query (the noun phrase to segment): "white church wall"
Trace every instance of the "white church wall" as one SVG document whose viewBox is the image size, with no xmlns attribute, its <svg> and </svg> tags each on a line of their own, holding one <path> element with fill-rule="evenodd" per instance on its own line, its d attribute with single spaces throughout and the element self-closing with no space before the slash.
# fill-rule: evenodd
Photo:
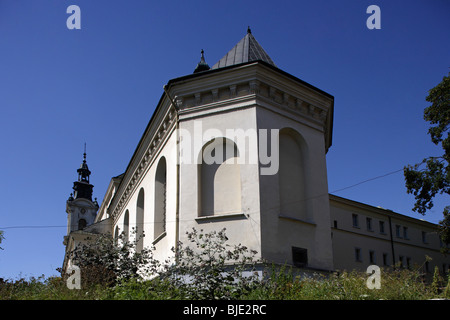
<svg viewBox="0 0 450 320">
<path fill-rule="evenodd" d="M 141 226 L 137 219 L 137 214 L 139 193 L 142 189 L 144 194 L 143 227 L 144 234 L 142 247 L 151 248 L 154 244 L 155 248 L 154 254 L 156 258 L 164 261 L 171 252 L 171 248 L 175 246 L 176 232 L 175 228 L 176 216 L 176 198 L 177 194 L 176 177 L 176 140 L 176 132 L 172 130 L 161 149 L 155 155 L 145 173 L 143 173 L 142 178 L 136 185 L 135 189 L 128 202 L 122 209 L 114 226 L 114 230 L 117 225 L 121 233 L 124 229 L 124 216 L 127 209 L 129 213 L 129 241 L 135 241 L 137 234 L 132 232 L 132 229 Z M 155 178 L 157 166 L 159 162 L 164 156 L 167 166 L 166 205 L 166 229 L 165 233 L 156 235 L 154 226 L 155 194 Z"/>
<path fill-rule="evenodd" d="M 260 194 L 265 196 L 261 198 L 262 248 L 263 256 L 270 261 L 293 264 L 293 247 L 307 250 L 307 263 L 309 267 L 332 270 L 333 266 L 328 196 L 325 154 L 325 143 L 323 131 L 315 127 L 300 122 L 293 116 L 283 115 L 276 111 L 261 107 L 257 109 L 258 129 L 278 129 L 282 132 L 292 130 L 301 137 L 298 146 L 302 155 L 304 170 L 304 199 L 299 195 L 296 200 L 291 196 L 288 201 L 293 201 L 293 206 L 298 205 L 304 212 L 299 216 L 294 216 L 289 212 L 282 212 L 283 207 L 280 202 L 284 197 L 279 192 L 288 192 L 289 185 L 295 185 L 296 181 L 284 181 L 288 186 L 280 190 L 279 174 L 260 176 Z"/>
<path fill-rule="evenodd" d="M 247 161 L 239 164 L 240 185 L 236 183 L 235 179 L 224 179 L 224 183 L 232 181 L 229 185 L 214 189 L 214 197 L 221 198 L 215 202 L 216 211 L 205 215 L 201 208 L 202 200 L 201 169 L 201 165 L 194 163 L 180 163 L 180 238 L 181 242 L 186 242 L 186 232 L 192 231 L 192 228 L 206 232 L 226 228 L 226 233 L 231 243 L 240 243 L 260 253 L 259 205 L 258 164 Z M 228 142 L 235 142 L 240 156 L 258 152 L 256 144 L 240 144 L 233 135 L 236 129 L 251 132 L 256 132 L 255 107 L 250 107 L 214 114 L 210 114 L 206 117 L 201 117 L 180 121 L 180 129 L 190 133 L 197 141 L 203 141 L 194 152 L 196 163 L 201 157 L 202 147 L 210 142 L 212 137 L 221 137 L 226 138 Z M 227 192 L 226 188 L 236 188 L 240 187 L 240 193 L 232 189 Z M 233 208 L 227 212 L 220 212 L 223 207 Z M 232 206 L 226 205 L 227 201 L 235 201 Z M 236 194 L 240 194 L 240 201 L 235 200 Z M 216 179 L 221 175 L 216 172 Z"/>
</svg>

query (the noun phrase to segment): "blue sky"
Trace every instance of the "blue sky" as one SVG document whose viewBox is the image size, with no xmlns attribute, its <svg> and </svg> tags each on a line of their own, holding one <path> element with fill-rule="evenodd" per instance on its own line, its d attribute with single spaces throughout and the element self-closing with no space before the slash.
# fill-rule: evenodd
<svg viewBox="0 0 450 320">
<path fill-rule="evenodd" d="M 333 144 L 327 155 L 329 188 L 331 192 L 401 169 L 406 165 L 416 163 L 428 156 L 441 154 L 441 150 L 432 144 L 427 133 L 428 125 L 423 119 L 423 110 L 428 104 L 425 100 L 428 90 L 437 85 L 450 70 L 450 44 L 448 40 L 450 4 L 448 0 L 398 1 L 365 0 L 319 1 L 228 1 L 70 0 L 0 0 L 0 124 L 1 142 L 0 226 L 5 232 L 0 259 L 0 277 L 11 278 L 57 274 L 55 269 L 61 266 L 64 252 L 63 237 L 66 233 L 65 202 L 77 177 L 76 170 L 82 162 L 83 145 L 87 142 L 87 159 L 96 198 L 101 201 L 111 178 L 124 171 L 163 91 L 163 87 L 170 79 L 192 73 L 200 58 L 200 50 L 204 49 L 207 62 L 212 66 L 245 35 L 248 25 L 257 40 L 281 69 L 335 96 Z M 437 223 L 449 195 L 440 197 L 435 206 L 425 217 L 411 211 L 414 201 L 412 194 L 407 196 L 402 172 L 396 173 L 334 193 L 340 196 Z M 68 30 L 66 8 L 74 3 L 81 8 L 81 30 Z M 381 30 L 368 30 L 366 8 L 373 3 L 381 8 Z"/>
</svg>

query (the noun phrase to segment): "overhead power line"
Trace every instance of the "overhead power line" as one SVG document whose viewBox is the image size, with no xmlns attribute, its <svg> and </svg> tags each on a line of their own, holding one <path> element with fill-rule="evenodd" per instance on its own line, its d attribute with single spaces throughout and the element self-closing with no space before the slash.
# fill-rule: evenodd
<svg viewBox="0 0 450 320">
<path fill-rule="evenodd" d="M 0 230 L 13 229 L 33 229 L 50 228 L 65 228 L 68 226 L 53 226 L 49 225 L 45 226 L 46 225 L 42 226 L 14 226 L 0 227 Z"/>
<path fill-rule="evenodd" d="M 355 187 L 368 182 L 388 176 L 399 172 L 404 170 L 403 168 L 388 173 L 364 180 L 355 184 L 345 187 L 332 191 L 329 192 L 331 193 L 335 193 Z M 18 225 L 20 226 L 12 226 L 0 227 L 0 230 L 15 229 L 36 229 L 57 228 L 65 228 L 68 226 L 54 225 L 48 225 L 34 226 L 30 225 L 26 226 L 22 226 Z M 303 200 L 299 200 L 298 202 L 307 200 L 305 199 Z"/>
<path fill-rule="evenodd" d="M 350 186 L 335 190 L 330 192 L 330 193 L 334 193 L 342 191 L 362 184 L 368 182 L 381 178 L 397 173 L 404 170 L 403 168 L 398 170 L 397 170 L 375 177 L 362 181 Z"/>
</svg>

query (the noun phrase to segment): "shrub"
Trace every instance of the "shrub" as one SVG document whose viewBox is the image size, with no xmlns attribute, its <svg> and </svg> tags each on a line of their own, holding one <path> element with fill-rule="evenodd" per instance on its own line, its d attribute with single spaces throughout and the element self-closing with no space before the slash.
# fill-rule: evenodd
<svg viewBox="0 0 450 320">
<path fill-rule="evenodd" d="M 258 261 L 254 259 L 257 252 L 240 244 L 232 246 L 226 243 L 228 239 L 225 233 L 225 228 L 218 232 L 214 231 L 208 233 L 198 232 L 194 227 L 191 232 L 186 232 L 188 240 L 193 247 L 185 245 L 179 241 L 177 248 L 173 248 L 174 260 L 164 265 L 164 270 L 160 275 L 161 279 L 177 287 L 182 292 L 183 296 L 189 299 L 236 299 L 259 283 L 259 277 L 254 268 Z"/>
<path fill-rule="evenodd" d="M 127 241 L 123 232 L 117 239 L 113 239 L 109 234 L 102 234 L 95 237 L 86 239 L 87 242 L 77 247 L 73 252 L 73 263 L 80 268 L 82 286 L 93 286 L 97 285 L 110 286 L 114 285 L 120 280 L 128 280 L 134 278 L 142 278 L 142 275 L 155 273 L 158 266 L 159 262 L 153 259 L 153 252 L 151 248 L 144 248 L 140 251 L 136 250 L 139 237 L 134 237 L 134 241 Z M 62 274 L 63 278 L 67 278 L 67 275 Z M 131 233 L 136 233 L 134 229 Z"/>
<path fill-rule="evenodd" d="M 93 291 L 98 284 L 105 287 L 116 288 L 106 293 L 110 298 L 129 297 L 138 284 L 146 289 L 135 292 L 139 297 L 158 298 L 162 296 L 169 298 L 207 299 L 230 299 L 238 297 L 258 283 L 258 276 L 255 272 L 255 258 L 256 252 L 240 244 L 232 246 L 227 243 L 228 239 L 224 229 L 218 232 L 202 233 L 193 228 L 191 232 L 187 232 L 188 246 L 179 241 L 176 248 L 172 248 L 173 257 L 162 263 L 152 257 L 154 248 L 144 248 L 139 253 L 136 249 L 139 239 L 134 237 L 134 241 L 130 242 L 125 239 L 125 235 L 121 234 L 118 239 L 114 239 L 108 235 L 99 235 L 77 248 L 73 253 L 73 263 L 80 268 L 82 289 Z M 155 294 L 156 290 L 163 290 L 163 294 Z M 63 279 L 67 279 L 68 275 L 62 275 Z"/>
</svg>

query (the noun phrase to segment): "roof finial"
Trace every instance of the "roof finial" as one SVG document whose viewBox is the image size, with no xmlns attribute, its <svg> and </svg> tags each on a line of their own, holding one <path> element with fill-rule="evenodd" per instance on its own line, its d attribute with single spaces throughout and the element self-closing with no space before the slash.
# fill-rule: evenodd
<svg viewBox="0 0 450 320">
<path fill-rule="evenodd" d="M 84 143 L 84 150 L 83 159 L 83 163 L 86 163 L 86 143 Z"/>
<path fill-rule="evenodd" d="M 210 69 L 209 65 L 206 63 L 204 55 L 204 51 L 202 48 L 201 53 L 201 59 L 194 71 L 194 73 L 196 73 L 202 71 L 206 71 Z"/>
<path fill-rule="evenodd" d="M 204 55 L 204 51 L 202 48 L 201 53 L 201 61 L 205 61 Z"/>
<path fill-rule="evenodd" d="M 251 31 L 250 26 L 248 26 L 247 33 L 251 34 Z"/>
</svg>

